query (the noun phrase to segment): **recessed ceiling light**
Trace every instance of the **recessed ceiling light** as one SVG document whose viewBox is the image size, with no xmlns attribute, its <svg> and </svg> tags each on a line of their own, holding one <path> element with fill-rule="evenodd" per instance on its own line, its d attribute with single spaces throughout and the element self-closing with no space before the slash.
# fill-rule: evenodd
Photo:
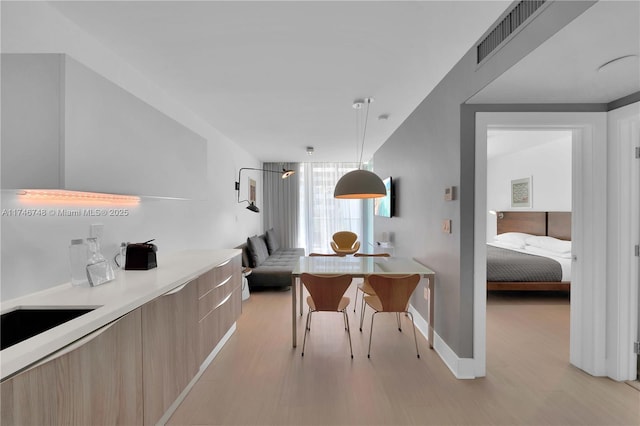
<svg viewBox="0 0 640 426">
<path fill-rule="evenodd" d="M 598 67 L 597 71 L 600 72 L 614 64 L 618 64 L 622 62 L 623 61 L 625 62 L 638 59 L 638 55 L 634 54 L 629 54 L 631 55 L 626 55 L 615 58 L 605 63 Z"/>
<path fill-rule="evenodd" d="M 383 114 L 378 116 L 378 120 L 384 121 L 382 120 L 388 120 L 389 118 L 389 114 Z"/>
<path fill-rule="evenodd" d="M 307 148 L 306 146 L 306 151 L 309 156 L 311 156 L 314 152 L 314 147 L 310 146 L 308 146 Z"/>
</svg>

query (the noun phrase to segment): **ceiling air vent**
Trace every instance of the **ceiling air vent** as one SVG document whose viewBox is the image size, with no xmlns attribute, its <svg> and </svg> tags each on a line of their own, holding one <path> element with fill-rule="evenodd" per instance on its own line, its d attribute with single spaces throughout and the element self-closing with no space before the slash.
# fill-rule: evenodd
<svg viewBox="0 0 640 426">
<path fill-rule="evenodd" d="M 477 65 L 494 50 L 538 9 L 547 1 L 545 0 L 523 0 L 518 3 L 487 35 L 477 46 Z"/>
</svg>

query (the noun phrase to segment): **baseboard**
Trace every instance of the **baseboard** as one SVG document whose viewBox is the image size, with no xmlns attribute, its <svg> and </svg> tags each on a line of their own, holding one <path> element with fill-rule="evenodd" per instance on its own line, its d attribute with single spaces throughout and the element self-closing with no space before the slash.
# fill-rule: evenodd
<svg viewBox="0 0 640 426">
<path fill-rule="evenodd" d="M 459 358 L 456 354 L 438 334 L 434 330 L 434 340 L 433 345 L 434 349 L 457 379 L 475 379 L 475 366 L 473 358 Z M 413 314 L 416 327 L 423 336 L 428 340 L 428 323 L 424 317 L 411 305 L 409 305 L 409 311 Z"/>
<path fill-rule="evenodd" d="M 202 375 L 206 369 L 217 355 L 230 338 L 232 334 L 236 331 L 236 323 L 234 323 L 201 365 L 198 372 L 177 398 L 167 410 L 156 424 L 164 426 Z"/>
</svg>

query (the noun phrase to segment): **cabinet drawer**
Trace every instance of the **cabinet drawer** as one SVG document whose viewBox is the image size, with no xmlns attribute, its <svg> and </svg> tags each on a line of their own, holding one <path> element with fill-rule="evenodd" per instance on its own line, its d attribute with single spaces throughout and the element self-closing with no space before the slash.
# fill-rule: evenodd
<svg viewBox="0 0 640 426">
<path fill-rule="evenodd" d="M 198 311 L 199 319 L 203 318 L 226 298 L 233 289 L 234 277 L 231 276 L 216 285 L 207 293 L 198 300 Z"/>
<path fill-rule="evenodd" d="M 238 256 L 235 257 L 220 265 L 213 269 L 216 282 L 219 283 L 225 281 L 228 277 L 232 276 L 236 267 Z"/>
<path fill-rule="evenodd" d="M 201 344 L 200 351 L 200 355 L 203 359 L 207 357 L 219 342 L 220 340 L 239 316 L 241 309 L 241 289 L 238 287 L 227 295 L 224 301 L 217 306 L 199 321 L 200 331 L 200 340 Z"/>
<path fill-rule="evenodd" d="M 215 287 L 215 279 L 214 274 L 215 268 L 203 274 L 197 278 L 198 296 L 199 299 L 203 298 L 206 295 Z"/>
<path fill-rule="evenodd" d="M 240 268 L 240 257 L 237 256 L 219 265 L 202 275 L 198 279 L 198 297 L 202 298 L 221 285 L 228 285 L 235 275 L 238 275 Z"/>
</svg>

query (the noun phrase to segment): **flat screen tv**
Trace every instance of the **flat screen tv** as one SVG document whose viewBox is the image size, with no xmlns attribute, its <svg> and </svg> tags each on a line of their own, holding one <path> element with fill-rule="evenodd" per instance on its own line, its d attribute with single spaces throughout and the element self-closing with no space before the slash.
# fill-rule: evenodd
<svg viewBox="0 0 640 426">
<path fill-rule="evenodd" d="M 392 217 L 394 212 L 394 195 L 392 177 L 388 177 L 383 179 L 387 192 L 386 197 L 376 198 L 374 201 L 374 215 L 382 217 Z"/>
</svg>

